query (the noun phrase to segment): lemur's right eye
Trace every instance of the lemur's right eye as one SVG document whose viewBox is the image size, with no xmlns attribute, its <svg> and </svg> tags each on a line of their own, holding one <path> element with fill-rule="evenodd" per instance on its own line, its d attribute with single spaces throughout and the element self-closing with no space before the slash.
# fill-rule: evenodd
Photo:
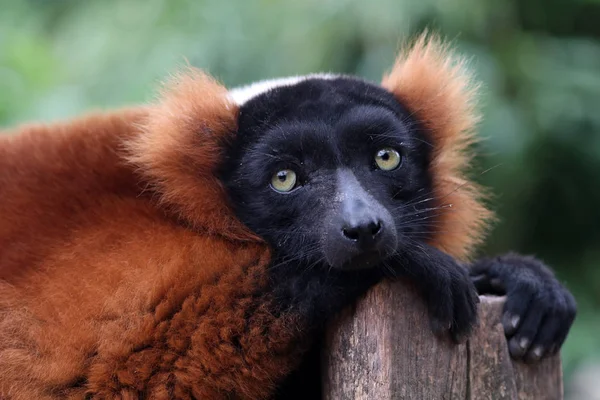
<svg viewBox="0 0 600 400">
<path fill-rule="evenodd" d="M 281 170 L 274 174 L 271 181 L 271 185 L 274 190 L 281 193 L 286 193 L 292 191 L 296 186 L 297 180 L 297 176 L 294 171 L 289 169 L 284 169 L 286 170 Z"/>
</svg>

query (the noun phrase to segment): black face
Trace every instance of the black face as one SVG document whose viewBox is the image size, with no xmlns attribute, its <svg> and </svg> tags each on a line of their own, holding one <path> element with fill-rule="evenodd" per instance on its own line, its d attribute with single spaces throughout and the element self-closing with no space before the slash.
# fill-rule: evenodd
<svg viewBox="0 0 600 400">
<path fill-rule="evenodd" d="M 408 114 L 391 94 L 378 86 L 359 80 L 345 77 L 332 79 L 310 79 L 291 86 L 278 88 L 256 97 L 241 106 L 238 135 L 229 147 L 221 175 L 239 218 L 272 246 L 277 263 L 293 262 L 312 267 L 330 267 L 342 269 L 357 269 L 386 264 L 385 260 L 408 246 L 426 240 L 432 229 L 431 212 L 432 189 L 428 169 L 430 146 Z"/>
</svg>

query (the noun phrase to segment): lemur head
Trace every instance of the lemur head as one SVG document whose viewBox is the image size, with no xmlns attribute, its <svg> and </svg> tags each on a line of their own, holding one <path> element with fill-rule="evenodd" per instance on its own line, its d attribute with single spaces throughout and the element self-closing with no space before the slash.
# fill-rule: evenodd
<svg viewBox="0 0 600 400">
<path fill-rule="evenodd" d="M 164 208 L 191 227 L 235 240 L 268 242 L 278 258 L 343 269 L 374 266 L 404 248 L 426 242 L 459 259 L 467 259 L 475 245 L 483 239 L 489 213 L 481 201 L 481 189 L 465 176 L 471 160 L 470 149 L 478 116 L 474 109 L 473 85 L 461 62 L 438 39 L 423 35 L 398 56 L 396 63 L 380 84 L 340 75 L 313 75 L 262 82 L 230 91 L 197 70 L 187 70 L 170 81 L 158 104 L 150 108 L 141 134 L 129 140 L 130 161 L 134 163 Z"/>
<path fill-rule="evenodd" d="M 403 248 L 428 239 L 436 224 L 430 220 L 432 214 L 442 212 L 445 206 L 433 206 L 432 181 L 428 169 L 432 146 L 418 124 L 392 94 L 378 85 L 351 77 L 330 75 L 309 76 L 268 81 L 232 91 L 231 96 L 239 105 L 238 132 L 226 152 L 226 161 L 222 168 L 222 176 L 238 216 L 246 225 L 269 243 L 277 257 L 305 263 L 324 264 L 334 268 L 355 269 L 377 265 Z"/>
</svg>

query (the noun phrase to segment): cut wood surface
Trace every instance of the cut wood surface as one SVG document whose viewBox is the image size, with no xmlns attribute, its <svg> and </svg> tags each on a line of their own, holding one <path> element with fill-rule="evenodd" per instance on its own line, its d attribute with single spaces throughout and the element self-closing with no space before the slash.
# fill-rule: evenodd
<svg viewBox="0 0 600 400">
<path fill-rule="evenodd" d="M 426 308 L 420 297 L 408 282 L 384 282 L 373 289 L 353 307 L 344 311 L 329 325 L 323 353 L 325 399 L 332 400 L 359 399 L 464 399 L 468 400 L 491 399 L 563 399 L 561 362 L 558 355 L 532 365 L 514 361 L 509 356 L 506 340 L 500 321 L 504 298 L 483 296 L 479 305 L 479 325 L 466 343 L 456 345 L 448 338 L 438 338 L 431 333 Z"/>
</svg>

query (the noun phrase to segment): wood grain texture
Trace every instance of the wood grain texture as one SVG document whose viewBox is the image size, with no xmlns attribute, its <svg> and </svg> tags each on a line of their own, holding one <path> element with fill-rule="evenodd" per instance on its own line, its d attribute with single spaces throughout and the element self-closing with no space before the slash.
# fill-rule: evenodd
<svg viewBox="0 0 600 400">
<path fill-rule="evenodd" d="M 384 282 L 373 289 L 354 306 L 344 311 L 332 321 L 328 329 L 323 353 L 324 375 L 324 397 L 329 400 L 346 399 L 464 399 L 468 400 L 491 399 L 563 399 L 561 362 L 558 355 L 535 365 L 528 365 L 511 360 L 500 321 L 504 298 L 482 296 L 479 311 L 480 323 L 467 343 L 456 345 L 447 338 L 438 338 L 431 333 L 427 311 L 420 297 L 408 282 Z"/>
</svg>

